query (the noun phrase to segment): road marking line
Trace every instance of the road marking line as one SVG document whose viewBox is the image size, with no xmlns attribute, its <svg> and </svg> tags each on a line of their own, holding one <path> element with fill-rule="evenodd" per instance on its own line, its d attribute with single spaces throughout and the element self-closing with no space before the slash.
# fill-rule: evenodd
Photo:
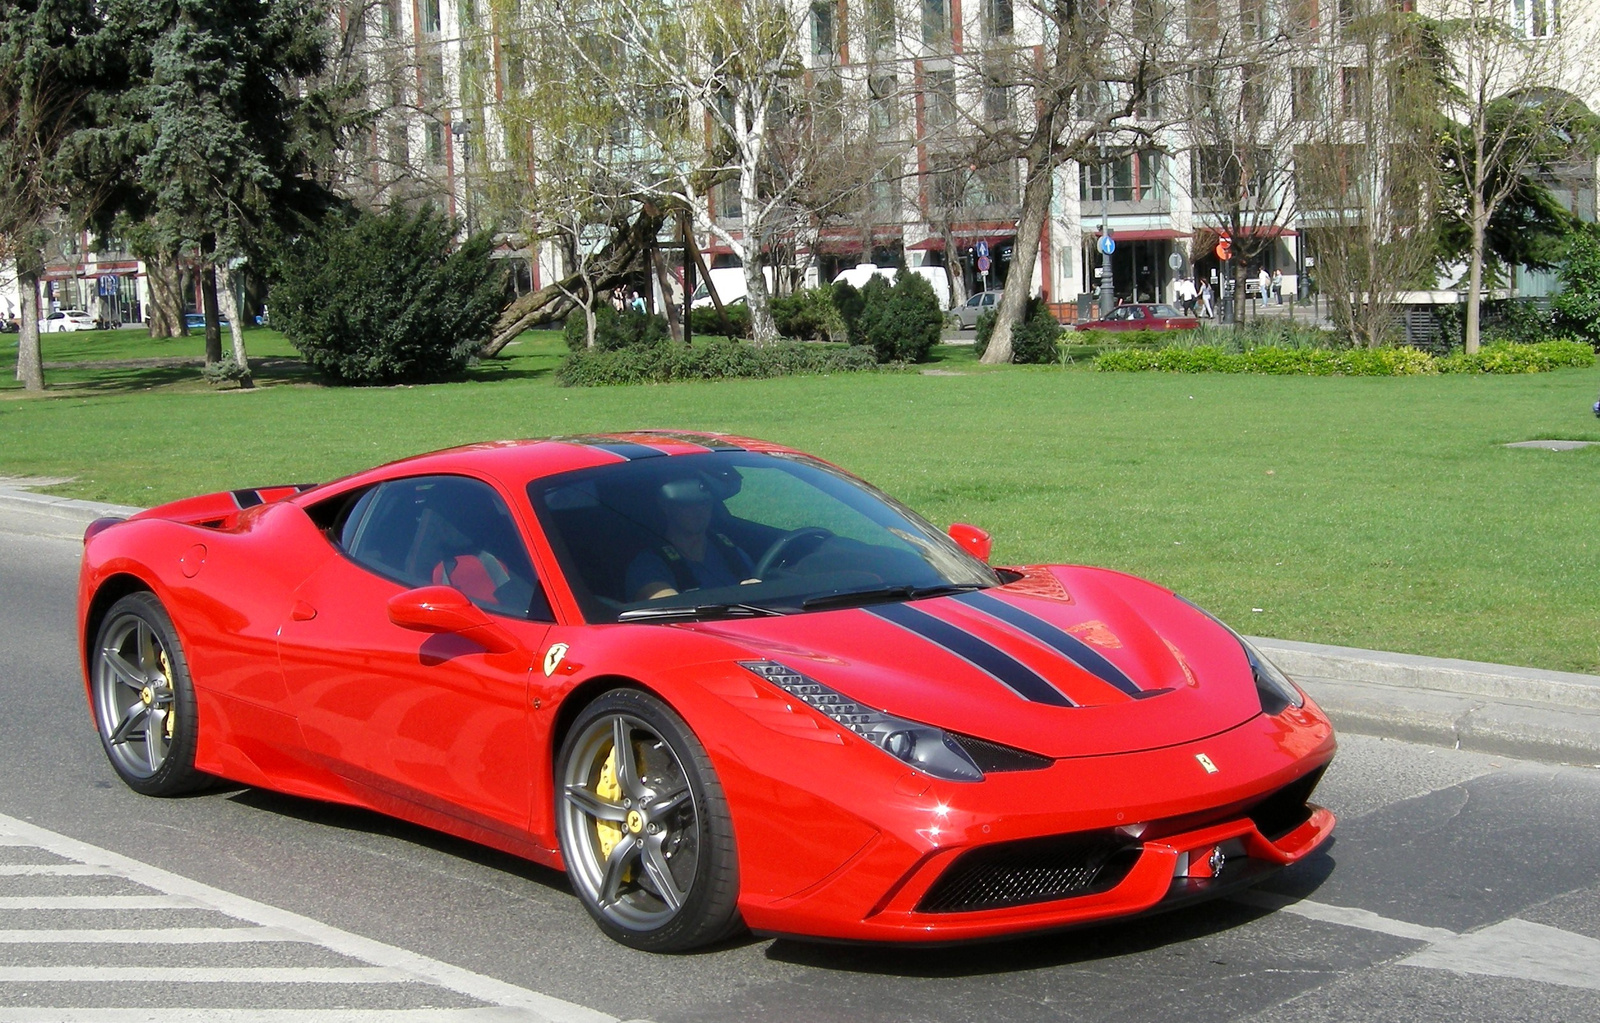
<svg viewBox="0 0 1600 1023">
<path fill-rule="evenodd" d="M 483 1002 L 522 1011 L 515 1017 L 527 1023 L 618 1023 L 616 1017 L 336 928 L 304 916 L 269 906 L 7 816 L 0 813 L 0 836 L 9 835 L 66 859 L 123 877 L 169 896 L 187 897 L 231 917 L 323 947 L 373 966 L 384 967 Z M 180 1017 L 163 1008 L 135 1018 L 171 1021 Z M 192 1017 L 205 1023 L 222 1023 L 218 1010 L 206 1010 L 204 1016 Z M 95 1010 L 98 1020 L 109 1020 L 106 1010 Z M 0 936 L 27 935 L 27 931 L 0 932 Z M 17 936 L 12 942 L 28 940 Z"/>
<path fill-rule="evenodd" d="M 408 974 L 382 967 L 119 967 L 93 966 L 40 967 L 0 966 L 0 983 L 146 983 L 225 983 L 316 984 L 374 984 L 415 983 L 419 979 Z"/>
<path fill-rule="evenodd" d="M 72 943 L 95 944 L 215 944 L 273 942 L 311 942 L 306 936 L 282 928 L 264 927 L 218 928 L 162 928 L 146 929 L 124 928 L 100 929 L 20 929 L 0 930 L 0 944 L 49 944 Z"/>
<path fill-rule="evenodd" d="M 1600 941 L 1583 935 L 1519 919 L 1512 918 L 1481 930 L 1457 936 L 1424 949 L 1402 961 L 1400 965 L 1444 970 L 1449 972 L 1531 980 L 1590 990 L 1600 990 Z"/>
<path fill-rule="evenodd" d="M 347 1009 L 323 1009 L 154 1008 L 92 1008 L 0 1007 L 0 1023 L 526 1023 L 529 1018 L 524 1010 L 491 1006 L 470 1008 L 438 1008 L 371 1010 Z"/>
<path fill-rule="evenodd" d="M 1247 891 L 1233 896 L 1234 900 L 1246 904 L 1326 922 L 1424 942 L 1433 943 L 1457 938 L 1456 932 L 1387 918 L 1367 910 L 1336 906 L 1258 891 Z"/>
<path fill-rule="evenodd" d="M 164 896 L 17 896 L 0 897 L 0 909 L 35 910 L 131 910 L 154 909 L 182 909 L 205 908 L 192 899 Z"/>
<path fill-rule="evenodd" d="M 114 872 L 85 863 L 70 863 L 68 864 L 0 864 L 0 876 L 104 876 Z"/>
</svg>

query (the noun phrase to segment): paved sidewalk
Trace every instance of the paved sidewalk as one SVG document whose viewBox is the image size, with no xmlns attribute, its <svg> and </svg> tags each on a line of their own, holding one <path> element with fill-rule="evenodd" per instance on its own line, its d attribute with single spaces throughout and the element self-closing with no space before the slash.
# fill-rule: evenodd
<svg viewBox="0 0 1600 1023">
<path fill-rule="evenodd" d="M 1532 759 L 1600 766 L 1600 676 L 1251 637 L 1252 641 L 1302 686 L 1328 713 L 1340 730 Z M 100 516 L 134 514 L 139 508 L 60 498 L 0 485 L 0 530 L 57 536 L 79 536 L 84 526 Z"/>
</svg>

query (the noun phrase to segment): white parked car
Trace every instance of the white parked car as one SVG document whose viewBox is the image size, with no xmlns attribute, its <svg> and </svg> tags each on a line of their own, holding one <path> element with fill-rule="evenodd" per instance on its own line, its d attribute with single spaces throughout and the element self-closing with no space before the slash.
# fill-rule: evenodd
<svg viewBox="0 0 1600 1023">
<path fill-rule="evenodd" d="M 880 266 L 870 263 L 862 263 L 838 273 L 833 283 L 846 282 L 859 289 L 863 287 L 874 276 L 880 276 L 892 283 L 898 275 L 898 269 L 891 266 Z M 942 266 L 929 265 L 908 268 L 908 272 L 923 277 L 931 286 L 941 310 L 949 309 L 951 293 L 948 271 Z"/>
<path fill-rule="evenodd" d="M 40 333 L 49 333 L 97 329 L 94 318 L 82 310 L 63 309 L 51 312 L 40 323 Z"/>
</svg>

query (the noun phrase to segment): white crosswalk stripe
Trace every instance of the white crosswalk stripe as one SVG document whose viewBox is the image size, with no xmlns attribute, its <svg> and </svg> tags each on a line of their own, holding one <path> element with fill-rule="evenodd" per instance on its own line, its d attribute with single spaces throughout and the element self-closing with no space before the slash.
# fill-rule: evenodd
<svg viewBox="0 0 1600 1023">
<path fill-rule="evenodd" d="M 0 932 L 0 950 L 0 984 L 45 986 L 45 1000 L 69 1002 L 62 1005 L 12 1005 L 0 986 L 0 1023 L 373 1023 L 618 1023 L 612 1016 L 391 946 L 176 875 L 0 814 L 0 845 L 12 850 L 7 859 L 27 860 L 27 850 L 38 850 L 37 862 L 0 863 L 0 906 L 6 926 Z M 76 949 L 72 955 L 107 946 L 190 947 L 197 954 L 216 946 L 222 964 L 129 966 L 126 961 L 61 965 L 19 961 L 16 956 L 46 956 L 65 945 Z M 146 1008 L 97 1007 L 69 1004 L 88 988 L 122 990 L 129 985 L 150 984 L 177 1004 Z M 263 992 L 290 990 L 329 988 L 328 1007 L 283 1008 L 281 997 L 266 1005 L 247 1004 Z M 245 954 L 252 946 L 281 948 L 294 957 L 304 948 L 305 965 L 228 965 L 227 957 Z M 181 993 L 204 984 L 239 992 L 239 1005 L 184 1005 Z M 113 878 L 120 894 L 60 894 L 60 878 Z M 160 910 L 159 926 L 139 927 L 109 914 Z M 361 990 L 388 990 L 379 1007 L 360 1008 Z M 82 919 L 85 912 L 108 914 L 102 925 Z M 412 1006 L 396 1008 L 394 992 L 408 992 L 398 1004 Z M 58 914 L 77 913 L 68 927 Z M 55 891 L 37 890 L 46 882 L 56 884 Z M 183 926 L 183 917 L 193 914 L 193 926 Z M 217 926 L 219 913 L 232 923 Z M 331 958 L 351 965 L 326 965 Z M 127 894 L 129 882 L 142 890 Z"/>
</svg>

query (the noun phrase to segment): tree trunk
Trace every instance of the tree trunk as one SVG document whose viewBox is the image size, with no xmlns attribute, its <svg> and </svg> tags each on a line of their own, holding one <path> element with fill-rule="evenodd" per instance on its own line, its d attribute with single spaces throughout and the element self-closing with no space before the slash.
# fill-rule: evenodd
<svg viewBox="0 0 1600 1023">
<path fill-rule="evenodd" d="M 682 343 L 684 339 L 679 313 L 679 305 L 674 296 L 671 279 L 666 269 L 659 247 L 651 246 L 651 258 L 660 291 L 663 297 L 664 311 L 673 340 L 678 343 Z"/>
<path fill-rule="evenodd" d="M 237 289 L 238 284 L 232 271 L 223 271 L 218 282 L 222 299 L 222 309 L 226 312 L 230 330 L 233 361 L 246 372 L 240 380 L 240 387 L 245 388 L 253 387 L 244 340 L 241 312 Z"/>
<path fill-rule="evenodd" d="M 780 338 L 771 312 L 770 299 L 762 264 L 762 255 L 759 248 L 752 248 L 744 264 L 744 273 L 747 289 L 746 302 L 751 314 L 751 331 L 753 342 L 759 346 L 775 342 Z"/>
<path fill-rule="evenodd" d="M 967 291 L 953 231 L 949 221 L 945 221 L 941 226 L 940 236 L 945 246 L 945 260 L 947 273 L 950 278 L 951 285 L 952 307 L 958 307 L 964 305 L 969 297 Z"/>
<path fill-rule="evenodd" d="M 993 333 L 981 360 L 985 364 L 1011 363 L 1013 354 L 1012 333 L 1014 325 L 1022 322 L 1032 292 L 1034 263 L 1038 253 L 1039 241 L 1051 203 L 1053 183 L 1053 166 L 1047 141 L 1042 144 L 1043 151 L 1030 154 L 1028 163 L 1029 173 L 1024 193 L 1021 217 L 1018 224 L 1010 270 L 1001 299 L 997 306 Z"/>
<path fill-rule="evenodd" d="M 184 336 L 187 332 L 182 291 L 181 273 L 177 264 L 177 252 L 148 254 L 143 257 L 146 265 L 148 292 L 146 317 L 150 338 L 162 338 Z"/>
<path fill-rule="evenodd" d="M 40 322 L 39 277 L 36 271 L 23 271 L 18 273 L 21 308 L 16 379 L 22 382 L 26 390 L 41 391 L 45 388 L 42 371 L 42 357 L 39 330 Z"/>
<path fill-rule="evenodd" d="M 222 358 L 221 336 L 219 322 L 219 309 L 216 272 L 215 266 L 209 260 L 210 253 L 206 253 L 201 257 L 205 260 L 200 271 L 201 288 L 205 327 L 205 362 L 208 367 L 220 362 Z"/>
<path fill-rule="evenodd" d="M 1471 245 L 1466 306 L 1464 345 L 1467 354 L 1476 354 L 1480 347 L 1480 300 L 1482 283 L 1486 224 L 1488 219 L 1480 199 L 1475 195 L 1473 199 Z"/>
</svg>

